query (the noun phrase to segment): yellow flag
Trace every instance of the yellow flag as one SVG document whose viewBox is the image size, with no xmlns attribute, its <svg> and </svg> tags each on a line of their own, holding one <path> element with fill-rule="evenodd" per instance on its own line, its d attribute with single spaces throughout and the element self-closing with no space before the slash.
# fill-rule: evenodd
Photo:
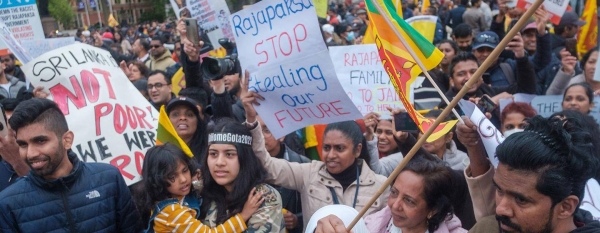
<svg viewBox="0 0 600 233">
<path fill-rule="evenodd" d="M 184 77 L 183 68 L 180 68 L 173 76 L 171 82 L 172 80 L 172 91 L 177 97 L 178 95 L 178 94 L 181 90 L 182 89 L 186 87 L 186 83 Z"/>
<path fill-rule="evenodd" d="M 586 53 L 589 50 L 597 46 L 598 27 L 597 14 L 598 13 L 597 0 L 587 0 L 583 11 L 580 19 L 587 22 L 587 23 L 580 28 L 578 35 L 578 52 L 582 54 Z"/>
<path fill-rule="evenodd" d="M 431 4 L 430 5 L 430 0 L 423 0 L 423 2 L 421 8 L 421 13 L 425 14 L 427 9 Z"/>
<path fill-rule="evenodd" d="M 108 20 L 108 24 L 110 27 L 114 27 L 119 25 L 119 24 L 115 18 L 114 18 L 113 14 L 110 14 Z"/>
<path fill-rule="evenodd" d="M 438 17 L 436 16 L 426 15 L 423 15 L 419 16 L 415 16 L 410 18 L 406 20 L 407 23 L 417 31 L 431 43 L 433 43 L 433 39 L 434 39 L 437 21 Z"/>
</svg>

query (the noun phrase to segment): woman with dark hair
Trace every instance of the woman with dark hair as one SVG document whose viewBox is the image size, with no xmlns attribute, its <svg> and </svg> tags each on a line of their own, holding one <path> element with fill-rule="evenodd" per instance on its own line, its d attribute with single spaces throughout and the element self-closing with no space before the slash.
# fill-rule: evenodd
<svg viewBox="0 0 600 233">
<path fill-rule="evenodd" d="M 348 121 L 329 124 L 326 128 L 323 136 L 322 147 L 323 161 L 315 161 L 303 164 L 288 162 L 287 160 L 271 157 L 265 147 L 262 129 L 256 120 L 257 115 L 253 105 L 257 97 L 263 99 L 256 92 L 248 92 L 248 72 L 241 82 L 242 93 L 241 98 L 244 105 L 246 120 L 247 124 L 252 126 L 253 146 L 256 155 L 268 172 L 267 182 L 289 189 L 300 191 L 304 226 L 316 210 L 326 205 L 337 204 L 342 204 L 350 206 L 358 210 L 365 208 L 368 201 L 384 183 L 385 177 L 374 173 L 362 159 L 358 159 L 363 149 L 363 136 L 359 125 L 353 121 Z M 386 189 L 376 202 L 368 209 L 367 213 L 378 211 L 384 207 L 384 203 L 390 191 Z"/>
<path fill-rule="evenodd" d="M 381 210 L 365 217 L 364 221 L 369 232 L 376 233 L 391 233 L 398 232 L 461 233 L 468 232 L 461 227 L 461 222 L 453 213 L 452 201 L 453 177 L 453 171 L 439 160 L 428 160 L 421 156 L 417 156 L 407 164 L 396 178 L 391 186 L 391 193 L 387 200 L 387 206 Z M 320 220 L 315 232 L 332 232 L 325 229 L 333 229 L 336 224 L 344 225 L 336 215 L 330 215 Z M 310 231 L 315 229 L 306 229 Z"/>
<path fill-rule="evenodd" d="M 509 136 L 514 133 L 524 131 L 527 123 L 524 119 L 534 117 L 537 113 L 530 104 L 518 102 L 514 102 L 509 104 L 502 110 L 501 117 L 501 126 L 500 130 L 505 138 Z"/>
<path fill-rule="evenodd" d="M 116 44 L 121 47 L 122 54 L 128 56 L 132 53 L 132 46 L 130 42 L 125 38 L 123 33 L 122 31 L 118 31 L 114 33 L 114 39 L 113 39 L 115 43 Z"/>
<path fill-rule="evenodd" d="M 562 65 L 551 84 L 546 92 L 546 95 L 558 95 L 566 91 L 566 88 L 572 84 L 584 82 L 588 84 L 593 91 L 595 95 L 600 94 L 600 82 L 593 80 L 597 59 L 598 61 L 598 47 L 590 50 L 584 54 L 579 64 L 583 69 L 583 73 L 576 75 L 575 69 L 577 62 L 577 58 L 573 56 L 567 51 L 563 49 L 560 53 Z"/>
<path fill-rule="evenodd" d="M 248 230 L 245 232 L 285 232 L 282 209 L 282 203 L 280 195 L 274 188 L 264 183 L 266 172 L 252 149 L 253 142 L 259 141 L 252 135 L 247 127 L 229 118 L 222 118 L 216 122 L 213 133 L 209 134 L 209 146 L 208 153 L 203 162 L 201 168 L 204 184 L 204 188 L 201 194 L 204 199 L 201 210 L 201 218 L 207 226 L 215 227 L 243 210 L 245 199 L 248 193 L 254 189 L 262 194 L 265 201 L 247 222 Z"/>
<path fill-rule="evenodd" d="M 132 82 L 134 82 L 141 79 L 147 79 L 149 73 L 149 69 L 148 68 L 145 64 L 141 62 L 136 60 L 137 61 L 132 61 L 129 65 L 129 70 L 130 72 L 128 76 L 127 74 L 128 79 Z"/>
<path fill-rule="evenodd" d="M 573 110 L 578 111 L 584 114 L 589 114 L 594 106 L 594 93 L 591 87 L 586 83 L 576 83 L 569 86 L 564 92 L 562 106 L 563 110 Z"/>
<path fill-rule="evenodd" d="M 166 112 L 178 135 L 188 146 L 194 155 L 194 157 L 201 165 L 207 150 L 207 137 L 206 133 L 207 127 L 207 123 L 201 116 L 200 111 L 201 109 L 198 105 L 198 103 L 190 98 L 184 97 L 178 97 L 172 99 L 166 106 Z"/>
<path fill-rule="evenodd" d="M 379 114 L 375 113 L 369 113 L 364 118 L 364 123 L 366 128 L 365 133 L 366 146 L 370 156 L 369 167 L 376 173 L 387 177 L 403 159 L 403 155 L 400 151 L 400 149 L 394 137 L 394 126 L 391 119 L 380 119 Z"/>
<path fill-rule="evenodd" d="M 334 37 L 334 41 L 340 45 L 353 45 L 354 43 L 354 38 L 355 40 L 353 29 L 352 31 L 352 26 L 344 22 L 335 26 L 334 30 L 335 34 Z"/>
<path fill-rule="evenodd" d="M 449 40 L 446 39 L 441 41 L 437 44 L 437 48 L 444 53 L 444 57 L 440 63 L 439 67 L 445 74 L 450 75 L 450 72 L 449 67 L 450 63 L 456 54 L 457 55 L 460 51 L 458 45 L 455 41 Z"/>
<path fill-rule="evenodd" d="M 255 193 L 253 189 L 248 198 L 241 213 L 231 217 L 225 223 L 211 229 L 198 220 L 200 204 L 202 200 L 198 194 L 199 190 L 195 190 L 198 182 L 199 171 L 194 160 L 189 157 L 179 148 L 171 144 L 167 144 L 153 147 L 148 150 L 145 157 L 143 167 L 143 183 L 146 195 L 144 212 L 149 213 L 152 209 L 152 213 L 146 232 L 183 232 L 192 231 L 237 232 L 246 230 L 246 225 L 244 221 L 248 220 L 264 200 L 260 195 Z"/>
<path fill-rule="evenodd" d="M 460 150 L 458 150 L 455 141 L 453 140 L 455 127 L 443 136 L 434 141 L 430 142 L 426 142 L 423 144 L 423 148 L 430 153 L 436 156 L 441 160 L 446 162 L 449 167 L 455 170 L 463 171 L 469 163 L 468 157 L 466 153 Z M 438 118 L 441 114 L 442 110 L 432 110 L 423 116 L 429 119 L 434 120 Z M 447 117 L 444 121 L 452 120 L 451 117 Z M 419 133 L 419 139 L 424 134 Z"/>
</svg>

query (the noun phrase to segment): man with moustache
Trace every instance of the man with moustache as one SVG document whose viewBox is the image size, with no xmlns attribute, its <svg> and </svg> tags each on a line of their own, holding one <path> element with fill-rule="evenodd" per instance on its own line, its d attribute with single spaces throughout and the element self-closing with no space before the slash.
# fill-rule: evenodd
<svg viewBox="0 0 600 233">
<path fill-rule="evenodd" d="M 141 230 L 140 219 L 131 195 L 118 169 L 108 164 L 98 163 L 83 163 L 71 149 L 75 136 L 69 129 L 65 118 L 58 105 L 49 99 L 33 98 L 18 105 L 9 121 L 11 127 L 15 132 L 16 141 L 19 147 L 19 152 L 31 169 L 29 175 L 19 180 L 0 193 L 0 232 L 137 232 Z"/>
</svg>

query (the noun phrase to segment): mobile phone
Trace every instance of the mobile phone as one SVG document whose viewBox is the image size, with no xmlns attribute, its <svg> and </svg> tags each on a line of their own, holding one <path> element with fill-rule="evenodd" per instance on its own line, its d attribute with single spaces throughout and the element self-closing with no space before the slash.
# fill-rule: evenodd
<svg viewBox="0 0 600 233">
<path fill-rule="evenodd" d="M 489 72 L 485 72 L 482 76 L 484 83 L 489 84 L 491 83 L 491 76 Z"/>
<path fill-rule="evenodd" d="M 488 95 L 483 95 L 479 100 L 477 104 L 477 105 L 481 111 L 485 113 L 486 112 L 492 113 L 498 106 L 494 103 Z"/>
<path fill-rule="evenodd" d="M 0 135 L 4 137 L 6 137 L 8 134 L 8 129 L 7 120 L 4 107 L 0 104 L 0 112 L 1 110 L 0 119 Z"/>
<path fill-rule="evenodd" d="M 407 112 L 401 112 L 401 113 L 394 115 L 394 117 L 395 127 L 396 131 L 400 131 L 412 133 L 415 133 L 419 131 L 417 124 L 416 124 Z"/>
<path fill-rule="evenodd" d="M 195 45 L 198 46 L 199 44 L 200 37 L 198 28 L 198 24 L 197 19 L 193 18 L 187 18 L 185 19 L 186 29 L 186 33 L 187 39 Z"/>
<path fill-rule="evenodd" d="M 567 38 L 569 39 L 565 39 L 565 47 L 566 51 L 567 51 L 573 56 L 577 58 L 578 58 L 577 45 L 577 40 L 574 38 Z"/>
</svg>

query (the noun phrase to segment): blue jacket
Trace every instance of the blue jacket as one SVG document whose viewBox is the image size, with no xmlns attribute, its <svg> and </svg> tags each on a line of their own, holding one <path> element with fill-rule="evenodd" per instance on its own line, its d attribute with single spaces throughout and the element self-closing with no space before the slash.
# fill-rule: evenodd
<svg viewBox="0 0 600 233">
<path fill-rule="evenodd" d="M 449 11 L 449 16 L 447 17 L 445 23 L 443 24 L 449 26 L 453 29 L 458 25 L 462 23 L 463 23 L 463 21 L 462 17 L 464 13 L 466 10 L 466 6 L 462 5 L 459 5 L 459 6 Z"/>
<path fill-rule="evenodd" d="M 139 232 L 142 228 L 139 216 L 130 193 L 119 171 L 114 167 L 108 164 L 80 162 L 75 153 L 69 150 L 68 159 L 73 163 L 73 168 L 69 175 L 50 181 L 45 180 L 32 172 L 27 176 L 21 179 L 0 193 L 0 232 L 130 232 Z"/>
</svg>

